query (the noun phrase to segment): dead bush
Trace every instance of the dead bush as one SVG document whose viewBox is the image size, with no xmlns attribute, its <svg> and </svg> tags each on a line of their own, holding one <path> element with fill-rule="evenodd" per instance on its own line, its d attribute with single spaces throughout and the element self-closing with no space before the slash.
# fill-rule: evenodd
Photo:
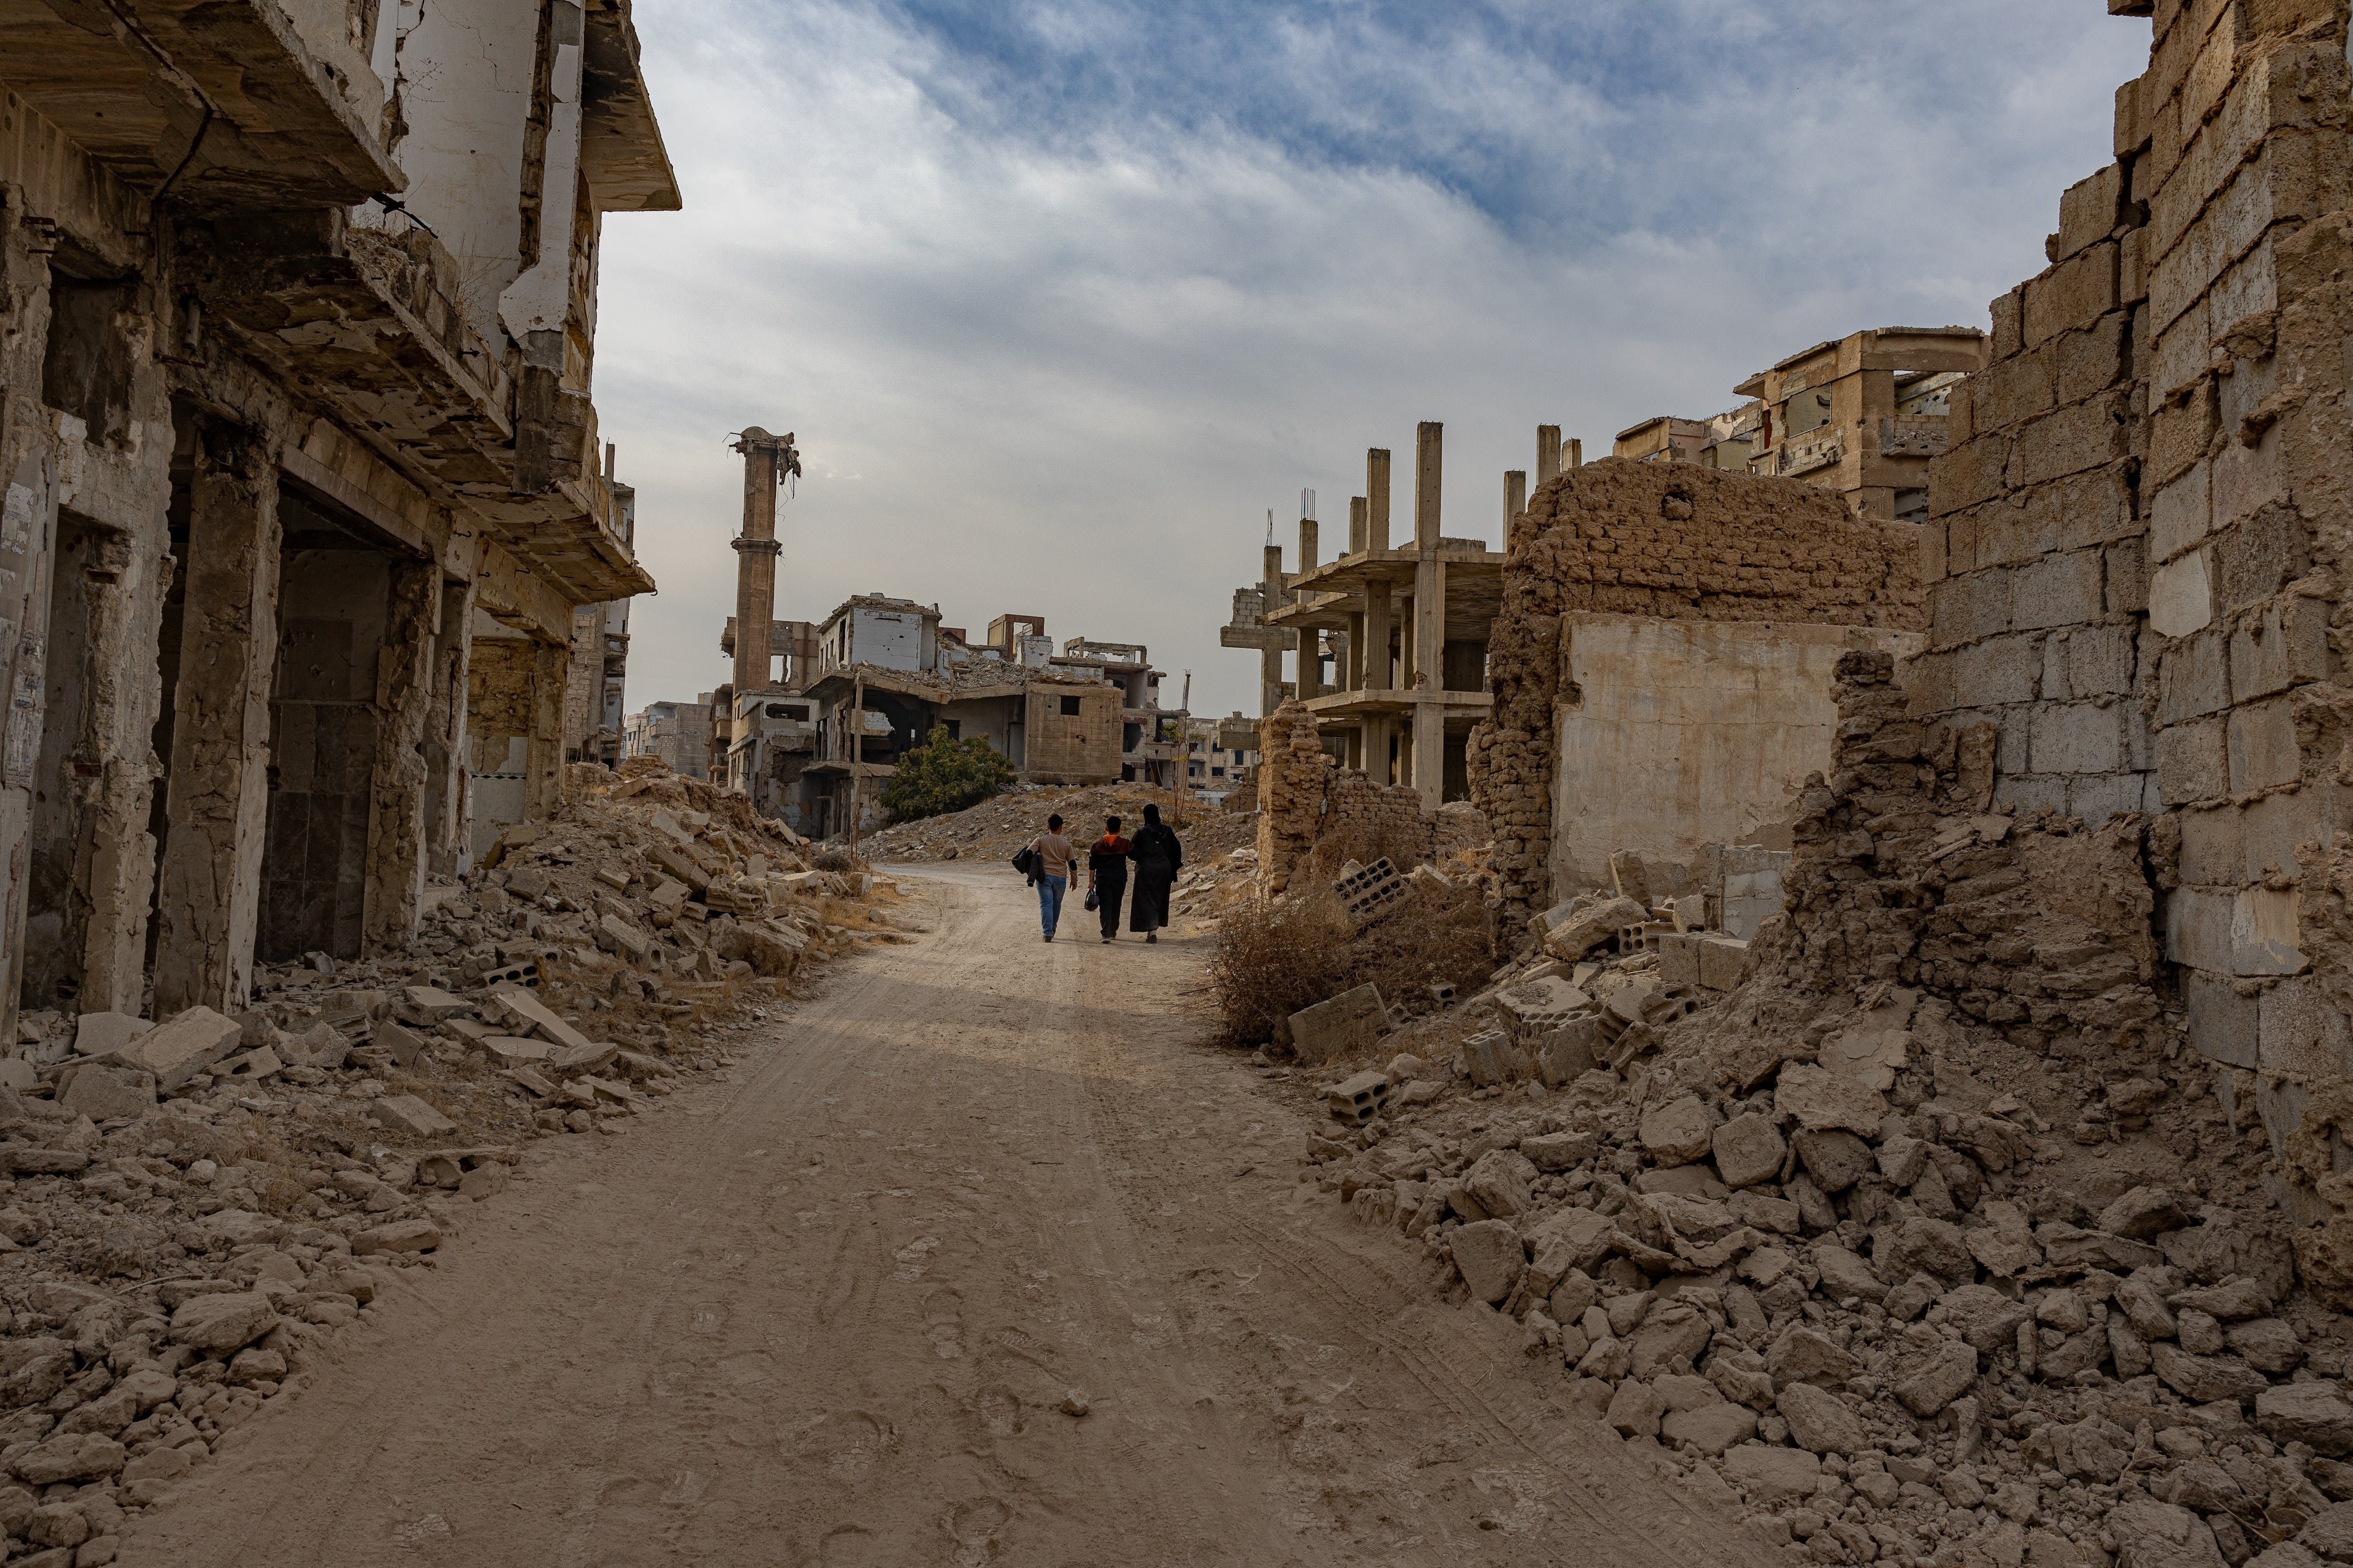
<svg viewBox="0 0 2353 1568">
<path fill-rule="evenodd" d="M 1257 899 L 1237 904 L 1223 915 L 1210 970 L 1212 991 L 1223 1026 L 1223 1042 L 1239 1047 L 1264 1045 L 1288 1016 L 1364 983 L 1375 984 L 1386 1003 L 1422 998 L 1430 984 L 1446 983 L 1467 992 L 1484 981 L 1495 963 L 1492 919 L 1482 901 L 1469 891 L 1416 888 L 1405 901 L 1363 932 L 1353 934 L 1336 900 L 1326 894 L 1270 902 Z"/>
<path fill-rule="evenodd" d="M 868 869 L 867 863 L 857 852 L 844 844 L 827 843 L 816 847 L 811 853 L 811 864 L 817 869 L 843 875 L 861 873 Z"/>
</svg>

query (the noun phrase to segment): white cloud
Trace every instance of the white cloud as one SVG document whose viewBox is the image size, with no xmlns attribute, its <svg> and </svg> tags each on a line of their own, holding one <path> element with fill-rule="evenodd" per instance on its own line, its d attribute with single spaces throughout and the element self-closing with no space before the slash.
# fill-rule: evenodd
<svg viewBox="0 0 2353 1568">
<path fill-rule="evenodd" d="M 607 222 L 596 399 L 639 500 L 639 551 L 664 590 L 634 611 L 629 705 L 709 689 L 728 677 L 716 640 L 732 605 L 740 479 L 726 435 L 751 422 L 797 432 L 809 474 L 783 516 L 778 614 L 815 620 L 853 591 L 919 597 L 976 633 L 1001 610 L 1045 614 L 1051 632 L 1148 642 L 1164 668 L 1193 670 L 1196 711 L 1255 709 L 1255 656 L 1217 647 L 1230 588 L 1253 575 L 1269 505 L 1287 546 L 1297 489 L 1318 489 L 1327 541 L 1341 530 L 1370 444 L 1409 457 L 1418 418 L 1448 422 L 1447 531 L 1498 537 L 1502 468 L 1532 466 L 1534 425 L 1558 422 L 1598 455 L 1614 431 L 1658 411 L 1714 412 L 1744 374 L 1814 341 L 1866 325 L 1983 321 L 1985 300 L 2036 268 L 2062 185 L 2105 159 L 2108 104 L 2147 29 L 2010 2 L 1968 9 L 1835 0 L 1858 25 L 1763 47 L 1775 7 L 1619 0 L 1617 12 L 1709 29 L 1717 52 L 1764 62 L 1713 80 L 1610 80 L 1535 65 L 1471 29 L 1437 50 L 1389 49 L 1355 10 L 1284 21 L 1261 54 L 1235 58 L 1230 114 L 1216 74 L 1194 78 L 1184 114 L 1078 103 L 1065 120 L 976 113 L 996 79 L 888 9 L 828 0 L 638 0 L 638 27 L 688 211 Z M 1058 48 L 1109 50 L 1110 69 L 1151 41 L 1113 8 L 1063 0 L 1039 35 Z M 1298 134 L 1269 129 L 1254 97 L 1271 78 L 1298 89 Z M 1336 148 L 1365 127 L 1417 152 L 1371 163 Z"/>
</svg>

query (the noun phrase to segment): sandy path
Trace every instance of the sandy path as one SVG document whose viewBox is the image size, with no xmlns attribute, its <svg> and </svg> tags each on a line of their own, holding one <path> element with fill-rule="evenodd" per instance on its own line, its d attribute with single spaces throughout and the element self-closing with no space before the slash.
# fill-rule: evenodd
<svg viewBox="0 0 2353 1568">
<path fill-rule="evenodd" d="M 537 1144 L 520 1182 L 341 1342 L 311 1394 L 245 1429 L 202 1477 L 137 1525 L 121 1560 L 135 1568 L 412 1563 L 608 1568 L 659 1563 L 793 1565 L 1484 1564 L 1604 1562 L 1627 1567 L 1763 1561 L 1725 1514 L 1688 1501 L 1597 1430 L 1546 1405 L 1492 1313 L 1438 1306 L 1414 1243 L 1348 1224 L 1330 1200 L 1303 1197 L 1292 1157 L 1302 1126 L 1237 1059 L 1206 1049 L 1182 1007 L 1204 955 L 1185 942 L 1104 950 L 1089 929 L 1044 945 L 1026 890 L 998 871 L 934 870 L 939 933 L 852 962 L 748 1053 L 733 1084 L 694 1089 L 628 1138 Z M 1093 1401 L 1083 1419 L 1058 1408 L 1071 1388 Z"/>
</svg>

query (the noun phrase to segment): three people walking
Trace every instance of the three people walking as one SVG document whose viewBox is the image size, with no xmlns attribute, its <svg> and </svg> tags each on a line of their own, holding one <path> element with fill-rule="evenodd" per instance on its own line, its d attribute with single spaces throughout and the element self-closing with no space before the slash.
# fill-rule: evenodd
<svg viewBox="0 0 2353 1568">
<path fill-rule="evenodd" d="M 1102 942 L 1108 943 L 1117 939 L 1120 904 L 1128 892 L 1132 866 L 1134 887 L 1130 929 L 1156 944 L 1158 929 L 1167 926 L 1170 893 L 1183 860 L 1182 845 L 1175 832 L 1161 822 L 1158 806 L 1150 804 L 1144 807 L 1145 825 L 1132 840 L 1121 835 L 1122 817 L 1107 816 L 1104 834 L 1087 848 L 1090 903 L 1098 912 Z M 1074 877 L 1079 851 L 1062 833 L 1063 818 L 1056 813 L 1048 817 L 1046 832 L 1031 841 L 1022 857 L 1016 857 L 1016 869 L 1027 869 L 1038 892 L 1043 941 L 1055 941 L 1064 898 Z"/>
</svg>

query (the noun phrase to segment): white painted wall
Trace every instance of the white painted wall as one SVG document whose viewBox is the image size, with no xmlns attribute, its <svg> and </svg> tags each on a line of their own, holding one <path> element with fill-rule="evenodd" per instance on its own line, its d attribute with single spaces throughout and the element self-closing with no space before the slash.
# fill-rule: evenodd
<svg viewBox="0 0 2353 1568">
<path fill-rule="evenodd" d="M 1918 634 L 1801 624 L 1687 621 L 1574 612 L 1563 619 L 1564 660 L 1551 867 L 1556 899 L 1607 883 L 1609 856 L 1630 848 L 1650 860 L 1694 866 L 1704 845 L 1720 843 L 1787 848 L 1798 794 L 1810 773 L 1829 771 L 1837 717 L 1832 697 L 1835 660 L 1847 650 L 1878 650 L 1907 658 L 1925 645 Z"/>
<path fill-rule="evenodd" d="M 923 616 L 916 612 L 890 611 L 860 607 L 851 611 L 851 661 L 889 668 L 913 671 L 925 669 Z"/>
<path fill-rule="evenodd" d="M 424 5 L 416 0 L 398 0 L 394 47 L 396 86 L 408 130 L 396 154 L 410 183 L 402 199 L 459 262 L 463 303 L 473 326 L 494 342 L 501 342 L 499 299 L 520 273 L 521 204 L 525 129 L 533 90 L 540 6 L 523 0 L 483 5 Z M 572 206 L 567 197 L 554 204 L 568 232 Z"/>
</svg>

